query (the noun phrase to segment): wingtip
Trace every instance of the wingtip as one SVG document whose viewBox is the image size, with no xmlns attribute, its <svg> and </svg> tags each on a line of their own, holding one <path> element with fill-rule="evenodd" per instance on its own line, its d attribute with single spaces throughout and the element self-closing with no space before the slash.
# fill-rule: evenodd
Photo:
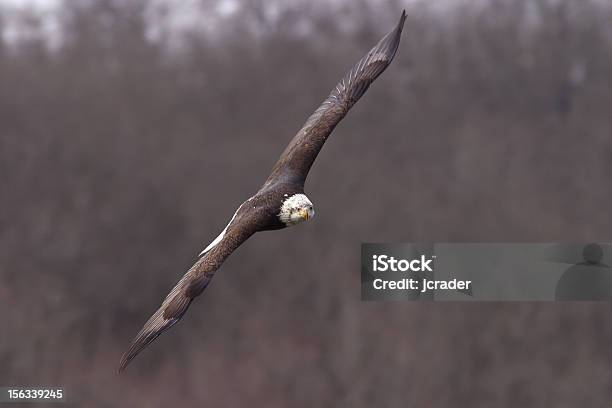
<svg viewBox="0 0 612 408">
<path fill-rule="evenodd" d="M 131 360 L 127 358 L 126 354 L 124 354 L 121 359 L 119 365 L 119 366 L 116 371 L 117 374 L 120 375 L 124 372 L 128 365 L 130 361 Z"/>
<path fill-rule="evenodd" d="M 404 10 L 403 8 L 402 13 L 400 19 L 400 21 L 398 25 L 400 27 L 400 31 L 402 27 L 403 28 L 404 23 L 407 16 L 405 8 Z"/>
<path fill-rule="evenodd" d="M 127 351 L 123 354 L 120 360 L 119 365 L 117 369 L 117 374 L 121 374 L 125 371 L 127 367 L 136 356 L 154 340 L 157 336 L 151 339 L 147 339 L 143 344 L 140 333 L 134 340 Z"/>
<path fill-rule="evenodd" d="M 146 343 L 144 347 L 138 342 L 138 336 L 132 343 L 127 351 L 123 353 L 120 360 L 119 365 L 117 369 L 117 374 L 121 374 L 125 371 L 127 367 L 131 362 L 150 342 Z"/>
</svg>

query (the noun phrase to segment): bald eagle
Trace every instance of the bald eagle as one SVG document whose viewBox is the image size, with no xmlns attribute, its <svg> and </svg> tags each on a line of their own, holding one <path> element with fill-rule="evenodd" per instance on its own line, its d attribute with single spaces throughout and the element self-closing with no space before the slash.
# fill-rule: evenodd
<svg viewBox="0 0 612 408">
<path fill-rule="evenodd" d="M 406 15 L 404 10 L 396 27 L 379 41 L 342 79 L 310 117 L 285 149 L 262 187 L 252 196 L 239 206 L 225 228 L 200 254 L 199 258 L 166 297 L 161 306 L 149 319 L 134 339 L 126 353 L 121 358 L 119 372 L 123 371 L 133 358 L 165 331 L 169 329 L 183 317 L 192 301 L 207 287 L 216 272 L 231 253 L 256 232 L 280 229 L 298 224 L 314 217 L 313 204 L 304 193 L 305 180 L 314 161 L 331 132 L 366 91 L 374 80 L 386 69 L 393 59 L 398 48 Z"/>
</svg>

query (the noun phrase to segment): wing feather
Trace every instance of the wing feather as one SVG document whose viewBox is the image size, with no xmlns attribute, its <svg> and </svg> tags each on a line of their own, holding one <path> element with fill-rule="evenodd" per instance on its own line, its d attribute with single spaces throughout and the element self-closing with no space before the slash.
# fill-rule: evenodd
<svg viewBox="0 0 612 408">
<path fill-rule="evenodd" d="M 133 340 L 129 348 L 121 359 L 118 371 L 122 372 L 132 360 L 145 348 L 164 332 L 181 320 L 194 298 L 201 294 L 208 285 L 217 270 L 231 253 L 255 232 L 255 225 L 247 219 L 241 218 L 230 223 L 220 241 L 200 258 L 179 281 L 166 297 L 159 309 L 153 314 Z"/>
<path fill-rule="evenodd" d="M 367 90 L 371 84 L 387 67 L 393 59 L 398 48 L 406 15 L 404 10 L 397 26 L 380 40 L 341 80 L 322 104 L 309 118 L 287 147 L 274 167 L 262 190 L 279 182 L 288 182 L 304 184 L 308 173 L 321 148 L 335 127 Z"/>
</svg>

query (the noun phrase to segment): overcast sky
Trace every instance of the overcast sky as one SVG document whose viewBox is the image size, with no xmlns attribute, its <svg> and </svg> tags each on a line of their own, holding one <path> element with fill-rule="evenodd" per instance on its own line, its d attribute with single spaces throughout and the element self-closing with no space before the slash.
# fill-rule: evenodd
<svg viewBox="0 0 612 408">
<path fill-rule="evenodd" d="M 217 24 L 222 24 L 224 16 L 229 16 L 240 11 L 241 0 L 218 0 L 213 3 L 215 13 L 210 13 L 208 8 L 204 14 L 193 11 L 203 11 L 206 3 L 201 0 L 151 0 L 148 5 L 151 11 L 162 5 L 169 13 L 164 15 L 163 27 L 171 29 L 175 34 L 186 28 L 195 28 L 214 32 Z M 0 6 L 8 11 L 33 10 L 42 17 L 42 30 L 47 41 L 53 44 L 59 44 L 61 34 L 59 29 L 55 12 L 62 3 L 62 0 L 0 0 Z M 10 13 L 5 15 L 4 25 L 0 30 L 0 34 L 6 41 L 11 42 L 28 36 L 27 26 L 25 32 L 19 19 L 14 17 L 19 15 Z M 275 14 L 274 11 L 287 6 L 287 0 L 267 0 L 265 4 L 269 12 L 269 17 Z M 318 0 L 323 7 L 332 12 L 348 0 Z M 153 40 L 157 35 L 157 28 L 162 25 L 157 23 L 154 11 L 149 17 L 149 35 Z M 428 0 L 403 0 L 409 10 L 414 3 L 427 1 Z M 293 3 L 305 2 L 309 0 L 292 0 Z M 437 0 L 436 5 L 443 1 L 461 1 L 459 0 Z M 374 4 L 386 0 L 369 0 Z"/>
<path fill-rule="evenodd" d="M 58 0 L 0 0 L 0 4 L 4 4 L 8 5 L 21 7 L 24 6 L 34 6 L 40 8 L 45 8 L 52 7 L 58 4 Z"/>
</svg>

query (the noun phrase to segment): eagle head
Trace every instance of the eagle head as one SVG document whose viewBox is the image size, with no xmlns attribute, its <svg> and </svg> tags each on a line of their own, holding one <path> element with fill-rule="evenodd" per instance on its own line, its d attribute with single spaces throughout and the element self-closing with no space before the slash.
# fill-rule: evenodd
<svg viewBox="0 0 612 408">
<path fill-rule="evenodd" d="M 301 193 L 285 197 L 282 203 L 278 217 L 284 225 L 289 226 L 295 225 L 314 217 L 314 212 L 313 205 L 306 195 Z"/>
</svg>

